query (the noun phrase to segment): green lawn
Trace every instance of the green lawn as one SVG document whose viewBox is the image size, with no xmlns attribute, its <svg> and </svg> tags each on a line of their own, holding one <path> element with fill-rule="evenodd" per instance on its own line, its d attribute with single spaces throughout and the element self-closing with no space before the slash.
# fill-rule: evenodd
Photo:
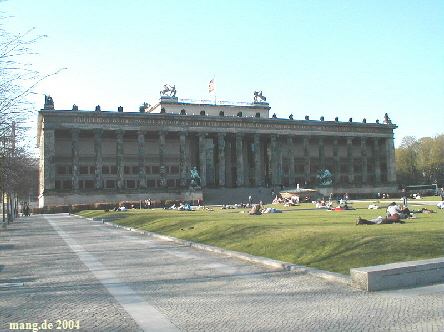
<svg viewBox="0 0 444 332">
<path fill-rule="evenodd" d="M 278 214 L 266 214 L 254 216 L 238 212 L 242 209 L 225 210 L 215 207 L 213 211 L 200 210 L 191 212 L 159 209 L 149 210 L 132 210 L 124 212 L 84 211 L 78 214 L 88 217 L 93 217 L 119 215 L 125 217 L 116 223 L 192 241 L 302 265 L 349 275 L 349 268 L 439 257 L 443 256 L 443 210 L 438 210 L 434 204 L 429 207 L 438 213 L 428 214 L 415 214 L 417 219 L 406 220 L 406 224 L 372 225 L 355 225 L 356 217 L 370 219 L 385 215 L 385 209 L 371 210 L 366 208 L 370 202 L 354 203 L 356 210 L 340 211 L 315 210 L 313 204 L 306 203 L 292 209 L 281 206 L 274 206 L 280 209 L 290 209 Z M 381 202 L 380 206 L 386 205 L 390 202 Z M 410 207 L 415 210 L 421 207 Z"/>
</svg>

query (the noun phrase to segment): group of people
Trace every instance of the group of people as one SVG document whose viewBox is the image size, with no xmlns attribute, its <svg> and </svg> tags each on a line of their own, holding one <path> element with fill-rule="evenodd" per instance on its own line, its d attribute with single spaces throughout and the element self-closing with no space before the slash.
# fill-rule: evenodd
<svg viewBox="0 0 444 332">
<path fill-rule="evenodd" d="M 180 203 L 177 207 L 176 203 L 169 207 L 164 207 L 165 210 L 171 210 L 188 211 L 193 211 L 195 210 L 191 208 L 190 204 L 186 203 Z"/>
<path fill-rule="evenodd" d="M 333 211 L 346 210 L 354 210 L 356 209 L 352 207 L 347 204 L 343 201 L 341 201 L 340 205 L 335 207 L 332 201 L 326 201 L 319 199 L 315 202 L 317 210 L 318 209 L 325 209 Z"/>
<path fill-rule="evenodd" d="M 370 220 L 364 219 L 359 216 L 356 221 L 356 225 L 367 224 L 367 225 L 374 224 L 386 224 L 401 223 L 405 223 L 404 219 L 410 219 L 414 218 L 411 211 L 407 207 L 403 206 L 399 206 L 393 201 L 387 208 L 386 214 L 385 218 L 381 216 Z"/>
<path fill-rule="evenodd" d="M 254 205 L 253 205 L 251 210 L 247 212 L 250 214 L 248 215 L 258 215 L 270 213 L 282 213 L 282 211 L 275 208 L 270 207 L 264 208 L 263 207 L 261 204 L 256 204 Z"/>
</svg>

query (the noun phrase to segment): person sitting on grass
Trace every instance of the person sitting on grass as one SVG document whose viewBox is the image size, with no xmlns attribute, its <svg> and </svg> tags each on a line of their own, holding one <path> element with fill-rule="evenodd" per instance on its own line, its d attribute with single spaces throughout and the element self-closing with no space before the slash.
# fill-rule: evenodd
<svg viewBox="0 0 444 332">
<path fill-rule="evenodd" d="M 412 218 L 411 212 L 410 211 L 407 207 L 403 208 L 397 206 L 395 202 L 393 202 L 388 206 L 387 211 L 387 217 L 389 217 L 395 214 L 398 214 L 400 218 L 400 219 L 404 219 L 408 218 L 408 219 Z"/>
<path fill-rule="evenodd" d="M 259 204 L 255 204 L 249 212 L 250 215 L 261 215 L 261 206 Z"/>
</svg>

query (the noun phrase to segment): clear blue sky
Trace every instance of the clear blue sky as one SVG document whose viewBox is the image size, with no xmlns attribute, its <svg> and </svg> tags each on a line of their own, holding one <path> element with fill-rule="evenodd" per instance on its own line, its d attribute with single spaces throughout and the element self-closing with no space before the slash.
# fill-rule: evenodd
<svg viewBox="0 0 444 332">
<path fill-rule="evenodd" d="M 213 99 L 208 93 L 208 82 L 216 75 L 218 101 L 253 101 L 253 91 L 262 90 L 274 113 L 283 118 L 293 114 L 295 119 L 303 119 L 307 114 L 313 119 L 333 120 L 337 115 L 341 121 L 382 120 L 385 112 L 399 128 L 395 132 L 396 147 L 404 136 L 426 137 L 444 133 L 444 32 L 444 2 L 440 0 L 361 0 L 225 1 L 169 1 L 127 0 L 123 1 L 95 0 L 11 0 L 0 3 L 0 9 L 8 18 L 2 22 L 6 30 L 18 33 L 36 27 L 35 34 L 48 35 L 32 47 L 39 54 L 32 57 L 33 68 L 45 74 L 68 68 L 44 81 L 37 89 L 38 95 L 32 98 L 37 109 L 43 108 L 44 94 L 53 96 L 56 109 L 71 109 L 74 103 L 84 110 L 92 110 L 99 104 L 103 110 L 116 110 L 119 105 L 126 111 L 136 111 L 143 102 L 156 103 L 164 84 L 176 85 L 178 97 L 184 99 Z"/>
</svg>

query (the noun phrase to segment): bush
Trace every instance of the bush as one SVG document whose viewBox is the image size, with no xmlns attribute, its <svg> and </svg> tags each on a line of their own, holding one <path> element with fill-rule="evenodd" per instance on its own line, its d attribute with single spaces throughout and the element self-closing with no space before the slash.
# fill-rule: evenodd
<svg viewBox="0 0 444 332">
<path fill-rule="evenodd" d="M 93 203 L 89 203 L 87 204 L 75 204 L 71 206 L 71 212 L 75 213 L 84 210 L 94 210 L 95 208 L 94 209 L 95 204 Z"/>
<path fill-rule="evenodd" d="M 115 203 L 95 203 L 94 206 L 94 210 L 112 210 L 118 205 Z"/>
</svg>

